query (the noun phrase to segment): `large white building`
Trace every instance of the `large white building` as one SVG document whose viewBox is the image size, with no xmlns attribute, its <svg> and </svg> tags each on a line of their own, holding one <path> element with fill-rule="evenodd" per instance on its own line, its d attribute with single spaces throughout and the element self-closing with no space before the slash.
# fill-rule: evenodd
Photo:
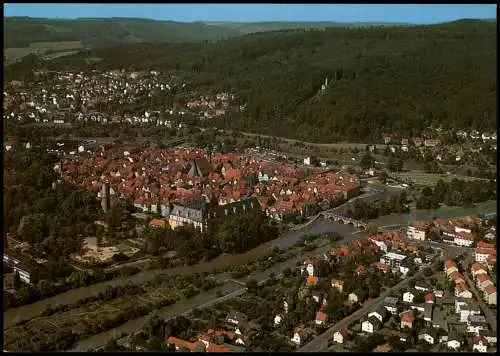
<svg viewBox="0 0 500 356">
<path fill-rule="evenodd" d="M 417 222 L 413 222 L 408 226 L 407 233 L 407 238 L 412 239 L 424 241 L 426 236 L 426 227 L 421 223 Z"/>
<path fill-rule="evenodd" d="M 393 267 L 400 267 L 403 260 L 405 260 L 408 256 L 392 252 L 389 252 L 384 255 L 380 258 L 380 262 L 390 266 Z"/>
</svg>

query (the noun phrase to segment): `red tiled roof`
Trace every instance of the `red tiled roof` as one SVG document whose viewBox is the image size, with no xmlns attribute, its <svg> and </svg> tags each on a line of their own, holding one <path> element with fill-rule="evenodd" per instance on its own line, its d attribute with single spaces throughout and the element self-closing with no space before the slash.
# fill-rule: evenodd
<svg viewBox="0 0 500 356">
<path fill-rule="evenodd" d="M 485 293 L 488 295 L 489 295 L 493 294 L 497 292 L 497 290 L 495 286 L 491 284 L 492 285 L 488 285 L 485 289 Z"/>
<path fill-rule="evenodd" d="M 491 281 L 490 277 L 486 274 L 481 274 L 477 276 L 477 280 L 482 283 L 483 282 L 487 281 Z"/>
<path fill-rule="evenodd" d="M 475 251 L 476 254 L 492 255 L 496 255 L 496 250 L 494 250 L 487 248 L 476 248 Z"/>
<path fill-rule="evenodd" d="M 471 269 L 474 271 L 487 270 L 479 263 L 474 263 L 471 265 Z"/>
<path fill-rule="evenodd" d="M 402 313 L 400 318 L 402 322 L 410 323 L 414 323 L 412 322 L 415 321 L 415 317 L 413 311 L 409 311 Z"/>
<path fill-rule="evenodd" d="M 167 344 L 173 344 L 179 347 L 183 347 L 191 351 L 193 351 L 197 348 L 198 344 L 199 343 L 192 343 L 172 336 L 167 339 Z"/>
<path fill-rule="evenodd" d="M 316 315 L 316 320 L 319 321 L 325 321 L 327 317 L 327 314 L 324 313 L 320 311 L 318 311 Z"/>
<path fill-rule="evenodd" d="M 309 285 L 313 286 L 317 284 L 319 280 L 318 277 L 314 276 L 308 276 L 306 284 Z"/>
<path fill-rule="evenodd" d="M 154 227 L 166 228 L 168 225 L 167 221 L 166 221 L 162 219 L 154 219 L 150 221 L 150 225 Z"/>
<path fill-rule="evenodd" d="M 496 249 L 494 244 L 485 242 L 486 241 L 481 241 L 477 243 L 477 247 L 479 248 L 490 249 L 495 250 Z"/>
<path fill-rule="evenodd" d="M 344 338 L 348 336 L 349 334 L 347 329 L 345 328 L 340 328 L 338 331 Z"/>
<path fill-rule="evenodd" d="M 210 343 L 206 350 L 206 352 L 232 352 L 232 350 L 226 346 L 218 345 Z"/>
<path fill-rule="evenodd" d="M 474 339 L 474 344 L 477 345 L 481 343 L 484 345 L 488 345 L 488 343 L 487 339 L 483 336 L 476 336 Z"/>
<path fill-rule="evenodd" d="M 434 301 L 435 299 L 435 297 L 433 293 L 431 292 L 424 294 L 424 298 L 426 302 L 430 301 Z"/>
</svg>

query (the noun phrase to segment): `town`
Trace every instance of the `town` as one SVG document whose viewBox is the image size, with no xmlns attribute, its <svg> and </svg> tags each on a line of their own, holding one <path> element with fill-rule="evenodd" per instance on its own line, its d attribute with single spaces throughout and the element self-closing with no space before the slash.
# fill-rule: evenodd
<svg viewBox="0 0 500 356">
<path fill-rule="evenodd" d="M 241 5 L 239 19 L 225 20 L 239 5 L 197 5 L 196 12 L 181 5 L 107 5 L 105 17 L 91 5 L 39 5 L 7 4 L 4 20 L 3 187 L 3 224 L 4 352 L 286 352 L 497 352 L 497 223 L 496 22 L 469 10 L 431 8 L 404 13 L 388 5 L 378 5 L 383 11 L 364 11 L 366 19 L 344 15 L 337 9 L 351 5 L 328 5 L 319 13 L 306 5 Z M 266 9 L 269 18 L 261 23 L 244 20 Z M 314 12 L 328 21 L 306 19 Z"/>
</svg>

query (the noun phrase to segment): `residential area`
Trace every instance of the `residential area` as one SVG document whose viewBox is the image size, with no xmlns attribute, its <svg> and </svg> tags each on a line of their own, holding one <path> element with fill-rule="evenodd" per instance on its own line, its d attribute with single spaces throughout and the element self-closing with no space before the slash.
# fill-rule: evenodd
<svg viewBox="0 0 500 356">
<path fill-rule="evenodd" d="M 164 348 L 171 351 L 212 352 L 236 352 L 269 350 L 287 352 L 306 350 L 313 346 L 318 351 L 342 352 L 437 351 L 496 352 L 496 263 L 485 263 L 483 257 L 468 251 L 459 256 L 450 257 L 445 244 L 440 247 L 425 245 L 397 231 L 384 231 L 331 249 L 327 254 L 315 255 L 298 263 L 295 269 L 287 269 L 261 284 L 248 279 L 246 293 L 209 307 L 197 309 L 174 320 L 163 321 L 167 326 L 155 337 L 163 337 Z M 148 337 L 146 324 L 141 331 L 116 341 L 123 350 L 146 350 Z M 485 248 L 495 255 L 494 244 L 480 241 L 476 250 Z M 183 322 L 187 329 L 175 329 L 169 325 Z M 327 340 L 322 347 L 313 344 L 318 340 Z M 479 223 L 480 219 L 472 217 L 466 221 Z"/>
</svg>

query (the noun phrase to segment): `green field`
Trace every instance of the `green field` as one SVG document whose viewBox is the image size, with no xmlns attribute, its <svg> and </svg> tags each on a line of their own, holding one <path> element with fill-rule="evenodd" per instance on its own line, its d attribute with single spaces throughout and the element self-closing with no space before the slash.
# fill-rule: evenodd
<svg viewBox="0 0 500 356">
<path fill-rule="evenodd" d="M 83 46 L 80 41 L 63 41 L 59 42 L 37 42 L 31 43 L 28 47 L 18 48 L 8 48 L 4 50 L 5 61 L 7 65 L 17 61 L 28 55 L 33 54 L 39 55 L 49 60 L 64 56 L 76 54 Z"/>
</svg>

